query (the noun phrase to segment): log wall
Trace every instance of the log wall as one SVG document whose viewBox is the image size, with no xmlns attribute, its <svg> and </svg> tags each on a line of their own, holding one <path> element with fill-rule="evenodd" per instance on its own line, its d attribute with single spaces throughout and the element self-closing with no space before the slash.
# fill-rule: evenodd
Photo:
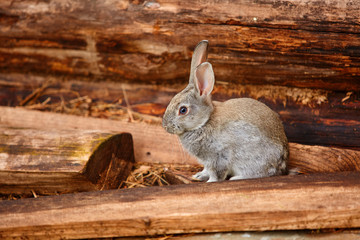
<svg viewBox="0 0 360 240">
<path fill-rule="evenodd" d="M 92 83 L 81 81 L 58 81 L 52 82 L 43 77 L 30 77 L 22 75 L 9 75 L 5 76 L 0 74 L 0 95 L 0 105 L 7 106 L 17 106 L 22 105 L 30 109 L 35 109 L 75 114 L 79 115 L 124 120 L 129 120 L 128 109 L 130 108 L 135 120 L 141 119 L 159 124 L 166 107 L 171 98 L 184 87 L 184 84 L 168 86 L 145 84 L 126 84 L 110 82 Z M 266 85 L 231 85 L 218 82 L 214 89 L 213 99 L 222 101 L 237 97 L 252 97 L 265 103 L 279 114 L 284 124 L 286 133 L 290 141 L 304 144 L 334 146 L 360 149 L 360 93 L 352 92 L 347 93 L 327 90 L 294 88 Z M 125 93 L 127 97 L 127 104 L 125 100 Z"/>
<path fill-rule="evenodd" d="M 360 25 L 360 2 L 351 0 L 336 0 L 274 1 L 270 0 L 260 1 L 241 0 L 221 2 L 215 0 L 205 1 L 181 1 L 177 0 L 141 1 L 79 1 L 63 0 L 40 1 L 24 0 L 26 1 L 1 1 L 0 6 L 0 71 L 4 73 L 17 72 L 81 79 L 91 79 L 164 83 L 185 82 L 188 76 L 189 62 L 193 48 L 199 40 L 206 39 L 210 40 L 211 48 L 209 58 L 213 63 L 217 79 L 231 83 L 252 84 L 265 84 L 349 91 L 360 91 Z"/>
<path fill-rule="evenodd" d="M 129 87 L 134 91 L 129 103 L 136 106 L 135 111 L 160 117 L 170 98 L 187 83 L 192 52 L 197 42 L 203 39 L 210 40 L 209 60 L 213 63 L 216 79 L 215 100 L 225 100 L 232 97 L 252 97 L 264 102 L 281 115 L 290 141 L 308 144 L 327 145 L 355 148 L 360 147 L 360 2 L 351 0 L 260 1 L 240 0 L 221 2 L 215 0 L 205 1 L 187 1 L 171 0 L 145 1 L 141 0 L 131 1 L 78 1 L 64 0 L 38 1 L 26 0 L 0 3 L 0 61 L 1 105 L 13 106 L 24 101 L 30 90 L 22 88 L 23 79 L 35 82 L 49 79 L 63 82 L 67 80 L 109 81 L 134 84 L 142 83 L 142 87 Z M 70 88 L 87 93 L 87 88 L 80 84 L 75 84 Z M 112 101 L 122 98 L 122 90 L 119 86 L 120 91 Z"/>
</svg>

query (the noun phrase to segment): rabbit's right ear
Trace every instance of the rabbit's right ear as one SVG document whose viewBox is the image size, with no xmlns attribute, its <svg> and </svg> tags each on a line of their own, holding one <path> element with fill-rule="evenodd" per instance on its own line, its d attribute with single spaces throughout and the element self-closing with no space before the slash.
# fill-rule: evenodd
<svg viewBox="0 0 360 240">
<path fill-rule="evenodd" d="M 206 62 L 201 64 L 195 69 L 195 72 L 194 83 L 197 91 L 200 96 L 209 96 L 211 93 L 213 89 L 215 81 L 215 78 L 211 63 Z"/>
<path fill-rule="evenodd" d="M 207 61 L 208 49 L 208 41 L 206 40 L 201 40 L 203 41 L 199 42 L 194 51 L 192 58 L 191 65 L 190 77 L 190 81 L 191 83 L 194 76 L 195 70 L 200 64 L 205 62 Z"/>
</svg>

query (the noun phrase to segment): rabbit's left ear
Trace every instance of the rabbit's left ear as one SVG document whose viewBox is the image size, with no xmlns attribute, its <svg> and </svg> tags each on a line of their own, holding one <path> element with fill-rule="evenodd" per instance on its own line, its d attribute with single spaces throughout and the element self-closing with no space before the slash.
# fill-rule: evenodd
<svg viewBox="0 0 360 240">
<path fill-rule="evenodd" d="M 208 50 L 208 46 L 209 44 L 207 40 L 201 40 L 195 48 L 192 58 L 191 63 L 190 75 L 189 82 L 190 84 L 193 83 L 193 76 L 196 69 L 200 64 L 206 62 L 207 60 Z"/>
<path fill-rule="evenodd" d="M 198 92 L 200 96 L 206 96 L 210 95 L 212 91 L 214 86 L 215 78 L 211 63 L 205 62 L 201 64 L 195 69 L 195 85 Z"/>
</svg>

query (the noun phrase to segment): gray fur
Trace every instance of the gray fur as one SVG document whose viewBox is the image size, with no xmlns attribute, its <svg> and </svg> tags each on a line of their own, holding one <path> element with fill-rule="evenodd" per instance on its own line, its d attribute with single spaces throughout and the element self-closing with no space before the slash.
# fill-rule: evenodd
<svg viewBox="0 0 360 240">
<path fill-rule="evenodd" d="M 201 66 L 192 66 L 191 75 L 189 85 L 172 99 L 167 108 L 163 118 L 163 127 L 170 133 L 177 134 L 184 148 L 204 165 L 204 170 L 193 176 L 199 180 L 211 182 L 224 180 L 229 176 L 231 180 L 264 177 L 283 174 L 287 173 L 288 143 L 281 121 L 276 113 L 262 103 L 253 99 L 247 98 L 232 99 L 225 102 L 212 101 L 210 93 L 201 95 L 201 91 L 197 85 L 198 80 L 195 71 Z M 203 59 L 208 53 L 201 53 L 197 51 L 206 51 L 207 43 L 201 42 L 194 52 L 192 62 L 198 62 L 205 65 L 198 59 L 193 59 L 199 56 Z M 179 114 L 179 109 L 182 105 L 190 109 L 186 115 Z M 206 67 L 211 68 L 206 76 L 213 74 L 211 64 L 207 63 Z"/>
</svg>

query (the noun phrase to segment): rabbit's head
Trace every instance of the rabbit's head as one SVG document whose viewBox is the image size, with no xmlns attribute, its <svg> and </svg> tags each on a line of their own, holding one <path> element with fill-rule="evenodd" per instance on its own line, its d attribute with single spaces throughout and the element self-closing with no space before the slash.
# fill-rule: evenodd
<svg viewBox="0 0 360 240">
<path fill-rule="evenodd" d="M 176 95 L 174 97 L 169 104 L 163 117 L 163 127 L 170 133 L 181 135 L 183 133 L 187 131 L 191 131 L 201 127 L 208 121 L 213 110 L 213 105 L 211 99 L 211 94 L 214 84 L 215 79 L 211 63 L 206 62 L 207 58 L 207 53 L 208 41 L 201 41 L 197 46 L 194 51 L 191 64 L 191 68 L 189 80 L 189 83 L 185 89 Z"/>
</svg>

